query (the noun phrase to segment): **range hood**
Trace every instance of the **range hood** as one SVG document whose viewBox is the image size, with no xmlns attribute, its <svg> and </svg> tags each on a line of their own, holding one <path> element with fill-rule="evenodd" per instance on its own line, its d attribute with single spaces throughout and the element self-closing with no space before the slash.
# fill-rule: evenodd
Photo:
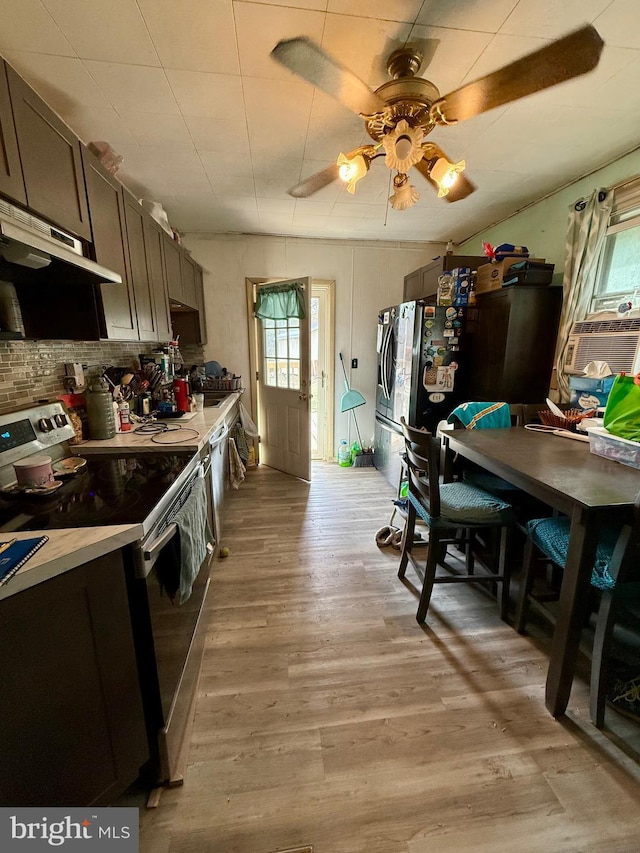
<svg viewBox="0 0 640 853">
<path fill-rule="evenodd" d="M 63 277 L 65 270 L 74 281 L 84 281 L 88 284 L 111 283 L 122 283 L 121 275 L 85 257 L 80 240 L 0 198 L 0 279 L 7 278 L 14 280 L 12 273 L 21 281 L 26 280 L 28 270 L 42 278 L 47 275 L 47 267 L 56 267 L 56 279 Z"/>
</svg>

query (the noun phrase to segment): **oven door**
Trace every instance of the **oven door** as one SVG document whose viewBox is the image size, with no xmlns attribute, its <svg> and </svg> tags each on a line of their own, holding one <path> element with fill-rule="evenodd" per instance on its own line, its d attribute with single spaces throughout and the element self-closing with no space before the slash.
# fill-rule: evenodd
<svg viewBox="0 0 640 853">
<path fill-rule="evenodd" d="M 173 603 L 161 586 L 155 567 L 158 560 L 179 560 L 179 550 L 176 546 L 177 525 L 168 516 L 164 517 L 138 547 L 137 569 L 139 589 L 138 600 L 142 600 L 146 627 L 143 643 L 143 682 L 146 678 L 147 715 L 152 746 L 157 746 L 158 781 L 176 784 L 183 781 L 186 743 L 194 705 L 207 625 L 204 607 L 210 585 L 209 565 L 213 549 L 213 542 L 193 584 L 191 595 L 184 604 Z M 208 465 L 200 463 L 196 474 L 191 476 L 169 512 L 184 504 L 197 478 L 209 476 Z"/>
</svg>

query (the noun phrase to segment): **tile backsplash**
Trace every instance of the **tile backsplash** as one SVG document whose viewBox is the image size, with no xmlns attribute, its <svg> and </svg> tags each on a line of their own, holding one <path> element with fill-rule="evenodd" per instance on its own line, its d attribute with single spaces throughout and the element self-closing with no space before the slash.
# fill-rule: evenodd
<svg viewBox="0 0 640 853">
<path fill-rule="evenodd" d="M 80 363 L 87 366 L 84 374 L 90 378 L 101 374 L 104 366 L 133 367 L 137 361 L 139 353 L 151 353 L 157 345 L 138 342 L 131 343 L 99 341 L 80 342 L 64 340 L 17 340 L 13 341 L 0 341 L 0 413 L 5 413 L 43 399 L 53 399 L 66 392 L 64 385 L 65 363 Z M 182 346 L 180 350 L 185 365 L 202 364 L 204 359 L 202 346 Z"/>
</svg>

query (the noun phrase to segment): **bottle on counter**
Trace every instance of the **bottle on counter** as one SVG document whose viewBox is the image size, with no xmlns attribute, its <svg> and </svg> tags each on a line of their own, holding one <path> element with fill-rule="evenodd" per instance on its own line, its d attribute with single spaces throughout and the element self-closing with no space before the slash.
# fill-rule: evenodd
<svg viewBox="0 0 640 853">
<path fill-rule="evenodd" d="M 120 420 L 120 431 L 125 432 L 130 431 L 132 427 L 130 415 L 130 404 L 125 400 L 121 400 L 118 405 Z"/>
<path fill-rule="evenodd" d="M 112 438 L 116 433 L 116 426 L 115 422 L 112 396 L 108 385 L 105 379 L 101 378 L 93 381 L 86 394 L 86 405 L 89 435 L 90 439 L 106 440 Z"/>
</svg>

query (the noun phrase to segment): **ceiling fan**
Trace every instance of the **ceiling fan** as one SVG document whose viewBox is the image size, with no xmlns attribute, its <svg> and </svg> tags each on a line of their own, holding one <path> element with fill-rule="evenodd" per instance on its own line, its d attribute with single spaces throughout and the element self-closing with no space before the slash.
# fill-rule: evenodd
<svg viewBox="0 0 640 853">
<path fill-rule="evenodd" d="M 437 191 L 439 196 L 451 202 L 463 199 L 476 189 L 463 173 L 465 161 L 453 163 L 437 145 L 424 140 L 435 127 L 454 124 L 591 71 L 598 63 L 604 43 L 594 27 L 587 25 L 483 77 L 442 96 L 432 82 L 417 76 L 423 61 L 423 54 L 417 46 L 408 45 L 393 52 L 388 58 L 387 69 L 392 79 L 373 91 L 358 77 L 310 39 L 301 37 L 280 41 L 271 53 L 272 57 L 288 69 L 331 96 L 362 117 L 373 144 L 361 146 L 339 157 L 335 163 L 291 188 L 287 193 L 296 198 L 307 198 L 340 177 L 347 182 L 348 191 L 355 192 L 355 183 L 368 172 L 371 161 L 384 155 L 386 165 L 397 173 L 394 179 L 394 193 L 389 200 L 395 209 L 403 209 L 416 203 L 420 194 L 410 183 L 406 172 L 414 166 Z"/>
</svg>

